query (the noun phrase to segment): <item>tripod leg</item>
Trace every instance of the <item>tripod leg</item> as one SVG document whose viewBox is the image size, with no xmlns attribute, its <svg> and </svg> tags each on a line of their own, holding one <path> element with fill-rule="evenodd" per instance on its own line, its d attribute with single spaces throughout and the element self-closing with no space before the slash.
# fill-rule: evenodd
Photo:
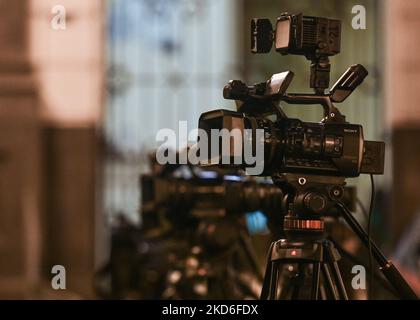
<svg viewBox="0 0 420 320">
<path fill-rule="evenodd" d="M 279 277 L 278 284 L 279 288 L 278 293 L 278 299 L 281 300 L 288 300 L 289 298 L 289 294 L 292 287 L 291 281 L 289 277 L 283 274 L 288 273 L 284 271 L 285 265 L 280 265 L 282 266 L 278 269 L 279 271 Z"/>
<path fill-rule="evenodd" d="M 339 298 L 333 283 L 329 269 L 327 263 L 323 263 L 322 266 L 322 272 L 325 280 L 325 284 L 329 294 L 334 300 L 338 300 Z"/>
<path fill-rule="evenodd" d="M 318 296 L 320 283 L 320 271 L 321 263 L 319 262 L 315 262 L 313 265 L 312 283 L 311 294 L 311 299 L 314 300 L 318 300 Z"/>
<path fill-rule="evenodd" d="M 351 261 L 355 265 L 363 265 L 363 262 L 348 252 L 344 249 L 338 244 L 331 239 L 328 239 L 333 243 L 335 248 L 336 248 L 340 255 L 344 256 Z M 400 295 L 396 291 L 394 287 L 390 285 L 391 284 L 387 281 L 377 273 L 375 273 L 374 276 L 375 277 L 375 281 L 379 282 L 382 286 L 384 288 L 394 295 L 396 296 Z M 369 272 L 369 268 L 366 268 L 367 272 Z"/>
<path fill-rule="evenodd" d="M 320 294 L 321 300 L 327 300 L 327 296 L 325 290 L 325 288 L 321 283 L 320 288 Z"/>
<path fill-rule="evenodd" d="M 339 293 L 342 299 L 347 300 L 349 299 L 344 284 L 343 280 L 341 276 L 341 271 L 340 273 L 339 267 L 337 262 L 333 262 L 332 265 L 332 270 L 333 276 L 335 280 Z"/>
<path fill-rule="evenodd" d="M 271 300 L 276 300 L 277 294 L 278 281 L 279 263 L 275 262 L 272 262 L 271 265 L 271 277 L 270 282 L 269 295 L 268 299 Z"/>
<path fill-rule="evenodd" d="M 338 208 L 341 212 L 343 216 L 347 223 L 350 227 L 361 240 L 365 247 L 369 247 L 369 242 L 371 243 L 372 253 L 379 266 L 383 274 L 400 295 L 401 299 L 417 300 L 418 298 L 416 294 L 413 290 L 408 284 L 391 261 L 388 261 L 373 241 L 370 240 L 366 233 L 358 222 L 344 204 L 337 202 L 336 204 Z"/>
<path fill-rule="evenodd" d="M 335 247 L 333 242 L 329 240 L 328 240 L 324 242 L 324 244 L 326 259 L 331 269 L 331 272 L 333 276 L 338 293 L 339 298 L 346 300 L 348 300 L 348 296 L 346 290 L 337 261 L 339 261 L 341 257 L 336 247 Z"/>
<path fill-rule="evenodd" d="M 270 285 L 272 268 L 272 264 L 273 264 L 271 260 L 272 255 L 272 251 L 275 243 L 273 241 L 270 246 L 267 257 L 267 260 L 265 274 L 260 299 L 263 300 L 267 300 L 269 296 Z"/>
<path fill-rule="evenodd" d="M 251 243 L 250 240 L 249 236 L 243 232 L 240 232 L 239 239 L 240 239 L 240 243 L 250 263 L 252 268 L 253 268 L 256 275 L 261 282 L 263 278 L 263 277 L 258 261 L 254 248 Z"/>
</svg>

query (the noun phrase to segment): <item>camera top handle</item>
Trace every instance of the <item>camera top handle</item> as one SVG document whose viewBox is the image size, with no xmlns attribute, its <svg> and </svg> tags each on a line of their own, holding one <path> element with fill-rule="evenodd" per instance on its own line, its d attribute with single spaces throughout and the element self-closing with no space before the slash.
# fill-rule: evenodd
<svg viewBox="0 0 420 320">
<path fill-rule="evenodd" d="M 321 104 L 324 109 L 324 122 L 345 122 L 345 118 L 333 104 L 333 102 L 341 103 L 361 84 L 368 74 L 368 72 L 360 63 L 349 67 L 346 71 L 333 86 L 328 94 L 286 94 L 280 99 L 290 104 Z"/>
<path fill-rule="evenodd" d="M 269 109 L 273 106 L 273 102 L 282 101 L 291 104 L 296 104 L 311 105 L 315 104 L 320 105 L 324 108 L 324 117 L 323 122 L 333 122 L 346 123 L 345 118 L 333 104 L 333 102 L 341 103 L 360 85 L 368 74 L 368 72 L 360 63 L 349 67 L 346 71 L 333 86 L 328 94 L 314 93 L 316 94 L 285 93 L 292 80 L 294 75 L 291 71 L 284 72 L 273 75 L 268 81 L 250 86 L 239 80 L 232 80 L 224 87 L 223 94 L 225 99 L 237 100 L 241 102 L 238 111 L 245 112 L 262 112 L 261 108 Z"/>
</svg>

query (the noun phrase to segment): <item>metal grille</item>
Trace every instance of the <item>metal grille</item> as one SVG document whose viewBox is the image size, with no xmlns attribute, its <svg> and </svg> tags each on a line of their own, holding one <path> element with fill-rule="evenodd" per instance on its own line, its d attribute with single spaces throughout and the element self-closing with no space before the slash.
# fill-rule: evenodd
<svg viewBox="0 0 420 320">
<path fill-rule="evenodd" d="M 108 1 L 108 101 L 105 113 L 104 126 L 104 133 L 106 144 L 104 205 L 107 215 L 111 218 L 118 214 L 123 214 L 136 222 L 138 218 L 139 198 L 138 174 L 148 171 L 147 154 L 156 147 L 155 136 L 159 129 L 168 128 L 178 131 L 178 120 L 188 121 L 188 129 L 197 128 L 199 113 L 218 107 L 227 107 L 231 105 L 222 99 L 222 88 L 226 81 L 237 74 L 238 64 L 237 54 L 234 50 L 235 46 L 237 1 L 213 0 L 127 0 L 123 1 Z"/>
</svg>

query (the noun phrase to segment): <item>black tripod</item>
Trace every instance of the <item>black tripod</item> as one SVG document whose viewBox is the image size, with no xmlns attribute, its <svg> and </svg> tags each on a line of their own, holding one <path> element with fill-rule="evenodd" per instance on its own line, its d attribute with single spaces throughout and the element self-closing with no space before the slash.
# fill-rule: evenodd
<svg viewBox="0 0 420 320">
<path fill-rule="evenodd" d="M 298 176 L 294 174 L 284 174 L 276 182 L 282 189 L 286 195 L 284 202 L 287 212 L 284 221 L 284 227 L 286 238 L 272 243 L 269 251 L 261 298 L 270 300 L 281 299 L 322 299 L 347 300 L 348 297 L 337 262 L 341 259 L 338 251 L 331 241 L 325 239 L 323 217 L 331 208 L 336 207 L 354 232 L 361 240 L 365 246 L 369 245 L 369 238 L 352 214 L 340 201 L 343 194 L 344 178 L 334 177 L 306 176 Z M 371 243 L 373 255 L 384 275 L 402 299 L 417 299 L 416 295 L 392 263 L 385 258 L 375 244 Z"/>
<path fill-rule="evenodd" d="M 272 244 L 270 262 L 267 266 L 266 274 L 266 278 L 269 282 L 268 286 L 264 286 L 261 298 L 270 300 L 281 299 L 307 299 L 318 300 L 320 295 L 324 299 L 331 297 L 336 300 L 341 299 L 347 300 L 348 296 L 343 282 L 337 262 L 340 258 L 338 252 L 331 242 L 327 240 L 307 241 L 297 242 L 285 240 L 280 240 Z M 289 272 L 288 283 L 284 283 L 280 289 L 277 285 L 279 273 Z M 309 285 L 306 283 L 305 279 L 308 272 L 312 272 L 312 278 Z M 287 269 L 281 267 L 287 265 Z M 284 290 L 286 287 L 289 291 Z"/>
</svg>

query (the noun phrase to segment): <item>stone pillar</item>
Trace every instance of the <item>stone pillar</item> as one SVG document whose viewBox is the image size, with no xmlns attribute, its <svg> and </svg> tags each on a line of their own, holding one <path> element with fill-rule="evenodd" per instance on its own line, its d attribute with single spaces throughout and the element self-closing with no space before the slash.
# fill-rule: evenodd
<svg viewBox="0 0 420 320">
<path fill-rule="evenodd" d="M 93 288 L 94 276 L 97 265 L 97 255 L 99 246 L 106 240 L 100 235 L 104 228 L 101 212 L 96 207 L 98 177 L 101 173 L 97 156 L 98 132 L 97 128 L 101 120 L 101 110 L 103 105 L 104 59 L 105 48 L 104 44 L 105 6 L 103 0 L 62 0 L 58 2 L 49 0 L 31 0 L 30 29 L 31 58 L 36 69 L 42 103 L 42 114 L 44 126 L 45 152 L 45 219 L 43 272 L 45 280 L 44 295 L 60 298 L 73 298 L 75 293 L 79 298 L 94 298 Z M 50 290 L 51 268 L 55 265 L 63 265 L 66 271 L 66 291 Z M 57 5 L 59 5 L 66 21 L 64 29 L 53 27 L 52 22 L 57 13 Z"/>
<path fill-rule="evenodd" d="M 386 4 L 386 12 L 384 34 L 386 38 L 386 97 L 387 113 L 386 120 L 392 134 L 393 182 L 392 198 L 393 208 L 390 219 L 392 228 L 392 235 L 396 241 L 401 236 L 405 228 L 411 223 L 415 213 L 420 211 L 419 183 L 420 179 L 420 89 L 420 61 L 418 53 L 420 49 L 420 39 L 419 35 L 420 23 L 420 2 L 415 0 L 396 1 L 388 0 Z"/>
<path fill-rule="evenodd" d="M 40 120 L 38 114 L 38 107 L 37 92 L 29 60 L 27 41 L 27 0 L 14 1 L 0 0 L 0 298 L 27 298 L 32 297 L 38 288 L 40 281 L 41 234 L 40 217 L 40 169 Z"/>
</svg>

